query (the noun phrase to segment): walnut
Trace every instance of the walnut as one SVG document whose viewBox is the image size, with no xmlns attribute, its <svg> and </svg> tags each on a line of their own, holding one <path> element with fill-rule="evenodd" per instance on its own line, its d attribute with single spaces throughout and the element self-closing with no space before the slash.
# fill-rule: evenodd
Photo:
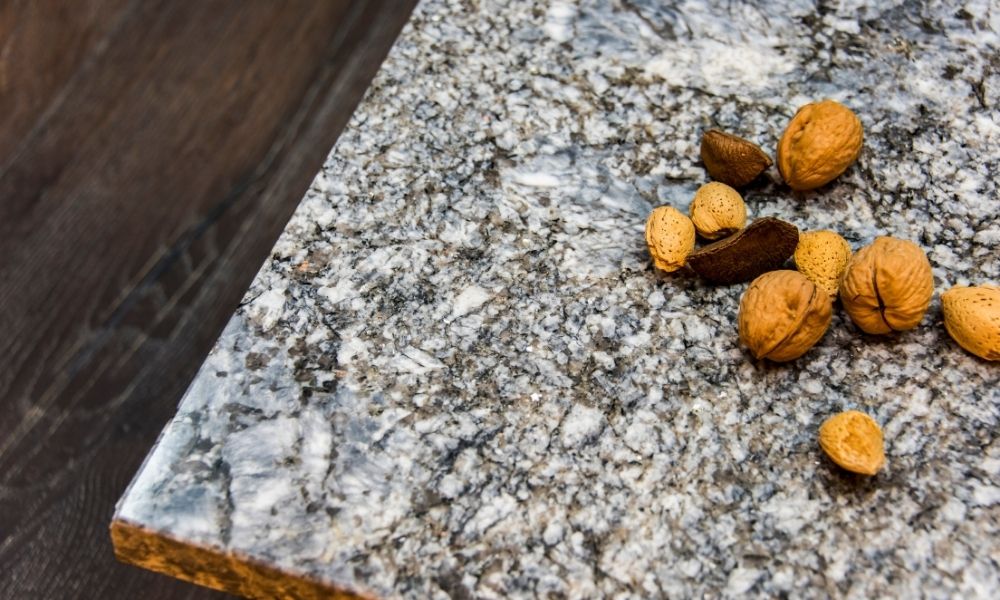
<svg viewBox="0 0 1000 600">
<path fill-rule="evenodd" d="M 868 334 L 881 334 L 912 329 L 920 323 L 930 303 L 933 292 L 933 278 L 930 265 L 924 251 L 913 242 L 887 237 L 879 237 L 870 245 L 859 250 L 849 262 L 846 274 L 840 286 L 840 299 L 846 311 L 856 325 Z"/>
<path fill-rule="evenodd" d="M 818 103 L 810 103 L 800 108 L 787 127 L 779 143 L 777 151 L 777 162 L 780 173 L 788 185 L 795 190 L 811 190 L 826 184 L 840 175 L 857 160 L 862 147 L 863 133 L 861 122 L 850 109 L 832 100 L 825 100 Z"/>
<path fill-rule="evenodd" d="M 828 294 L 799 272 L 788 270 L 779 270 L 763 274 L 753 281 L 741 299 L 738 318 L 740 338 L 756 358 L 766 358 L 778 362 L 790 361 L 801 356 L 820 340 L 825 333 L 832 319 L 832 303 Z"/>
</svg>

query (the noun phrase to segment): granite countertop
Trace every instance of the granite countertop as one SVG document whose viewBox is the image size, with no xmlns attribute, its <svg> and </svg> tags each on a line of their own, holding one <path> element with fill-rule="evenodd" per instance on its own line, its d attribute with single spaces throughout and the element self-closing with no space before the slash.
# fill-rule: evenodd
<svg viewBox="0 0 1000 600">
<path fill-rule="evenodd" d="M 939 294 L 954 284 L 1000 283 L 1000 10 L 995 3 L 801 2 L 467 2 L 423 1 L 158 443 L 117 508 L 116 520 L 368 596 L 417 598 L 616 597 L 754 595 L 995 598 L 1000 596 L 1000 367 L 961 351 L 942 327 Z M 644 220 L 654 205 L 671 204 L 684 211 L 706 175 L 697 155 L 701 132 L 713 126 L 756 140 L 770 152 L 798 105 L 829 96 L 857 111 L 867 134 L 860 161 L 834 183 L 812 193 L 792 194 L 772 171 L 745 194 L 751 218 L 778 215 L 804 229 L 832 228 L 858 248 L 883 234 L 914 240 L 927 251 L 935 275 L 935 301 L 918 329 L 885 338 L 863 335 L 837 306 L 830 330 L 812 351 L 789 365 L 755 361 L 738 342 L 735 316 L 745 285 L 710 287 L 691 275 L 654 272 L 643 242 Z M 820 454 L 817 427 L 829 415 L 851 407 L 870 413 L 886 431 L 887 467 L 872 479 L 845 474 Z"/>
</svg>

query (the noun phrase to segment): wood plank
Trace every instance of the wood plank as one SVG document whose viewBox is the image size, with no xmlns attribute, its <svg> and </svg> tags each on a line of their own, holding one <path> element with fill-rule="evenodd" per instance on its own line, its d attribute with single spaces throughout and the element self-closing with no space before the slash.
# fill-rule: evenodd
<svg viewBox="0 0 1000 600">
<path fill-rule="evenodd" d="M 79 67 L 90 57 L 122 20 L 130 8 L 128 0 L 91 0 L 71 5 L 64 2 L 29 0 L 10 0 L 0 4 L 0 165 L 6 164 L 32 128 L 43 121 L 42 116 L 59 104 L 60 92 L 66 89 L 68 80 L 80 71 Z"/>
<path fill-rule="evenodd" d="M 413 2 L 295 1 L 123 2 L 87 0 L 79 18 L 39 24 L 58 2 L 34 10 L 25 2 L 5 6 L 0 15 L 0 31 L 41 31 L 57 40 L 62 22 L 80 55 L 55 68 L 52 83 L 4 86 L 0 106 L 18 106 L 18 118 L 0 120 L 0 392 L 6 410 L 0 412 L 0 564 L 2 597 L 179 597 L 148 595 L 149 577 L 130 577 L 128 568 L 114 564 L 106 530 L 113 507 L 317 171 L 412 8 Z M 30 56 L 33 39 L 3 46 L 1 77 L 6 82 L 32 82 Z"/>
</svg>

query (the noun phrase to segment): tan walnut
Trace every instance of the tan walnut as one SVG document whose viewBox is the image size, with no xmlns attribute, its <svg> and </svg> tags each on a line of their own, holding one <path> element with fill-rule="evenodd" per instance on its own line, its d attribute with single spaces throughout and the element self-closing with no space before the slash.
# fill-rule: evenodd
<svg viewBox="0 0 1000 600">
<path fill-rule="evenodd" d="M 690 207 L 690 216 L 698 234 L 707 239 L 713 240 L 729 236 L 739 231 L 745 226 L 747 218 L 746 206 L 739 192 L 724 183 L 711 182 L 701 186 L 697 191 Z"/>
<path fill-rule="evenodd" d="M 710 176 L 715 180 L 736 188 L 743 187 L 754 180 L 772 164 L 770 157 L 757 145 L 745 139 L 712 128 L 703 135 L 700 150 L 700 156 Z"/>
<path fill-rule="evenodd" d="M 941 296 L 945 327 L 953 339 L 964 349 L 984 359 L 992 361 L 1000 361 L 1000 287 L 985 285 L 975 287 L 955 286 Z"/>
<path fill-rule="evenodd" d="M 829 230 L 801 232 L 794 255 L 794 259 L 797 269 L 832 297 L 836 297 L 838 293 L 840 284 L 852 255 L 849 243 L 841 235 Z"/>
<path fill-rule="evenodd" d="M 923 250 L 913 242 L 889 237 L 879 237 L 872 244 L 861 249 L 852 257 L 840 287 L 840 299 L 846 311 L 856 325 L 868 334 L 881 334 L 912 329 L 920 323 L 931 301 L 933 290 L 933 278 L 930 264 Z"/>
<path fill-rule="evenodd" d="M 695 236 L 695 229 L 690 219 L 675 208 L 668 206 L 661 206 L 654 209 L 647 220 L 645 234 L 647 245 L 655 267 L 667 272 L 675 271 L 683 267 L 688 256 L 694 248 Z"/>
<path fill-rule="evenodd" d="M 754 279 L 741 299 L 738 318 L 740 338 L 756 358 L 765 358 L 778 362 L 790 361 L 800 357 L 819 341 L 825 333 L 832 319 L 832 303 L 828 294 L 799 272 L 788 270 L 779 270 L 766 273 Z"/>
<path fill-rule="evenodd" d="M 819 443 L 824 452 L 839 466 L 849 471 L 865 475 L 874 475 L 885 465 L 884 442 L 882 430 L 871 417 L 859 411 L 851 410 L 834 415 L 824 422 L 819 431 Z"/>
<path fill-rule="evenodd" d="M 862 147 L 863 133 L 861 122 L 849 108 L 832 100 L 824 100 L 817 103 L 810 103 L 800 108 L 788 125 L 780 140 L 777 151 L 777 161 L 779 170 L 786 183 L 794 190 L 811 190 L 826 184 L 840 175 L 857 160 Z"/>
</svg>

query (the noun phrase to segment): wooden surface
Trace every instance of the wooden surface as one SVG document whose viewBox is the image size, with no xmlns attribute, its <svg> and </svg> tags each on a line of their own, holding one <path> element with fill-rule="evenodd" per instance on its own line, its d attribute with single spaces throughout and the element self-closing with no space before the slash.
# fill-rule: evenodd
<svg viewBox="0 0 1000 600">
<path fill-rule="evenodd" d="M 412 2 L 221 0 L 197 2 L 106 0 L 18 0 L 0 3 L 0 401 L 0 598 L 209 598 L 216 594 L 115 562 L 107 530 L 113 508 L 312 179 L 412 9 Z"/>
</svg>

